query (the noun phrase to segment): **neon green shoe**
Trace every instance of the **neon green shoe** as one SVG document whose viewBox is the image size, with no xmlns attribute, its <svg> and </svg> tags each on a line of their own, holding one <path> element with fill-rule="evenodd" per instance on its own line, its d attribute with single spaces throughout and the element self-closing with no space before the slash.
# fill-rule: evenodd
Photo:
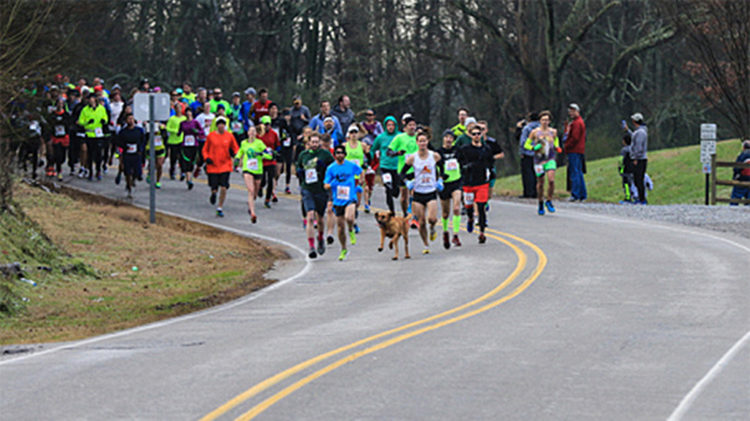
<svg viewBox="0 0 750 421">
<path fill-rule="evenodd" d="M 345 249 L 341 251 L 339 257 L 338 256 L 339 261 L 344 261 L 347 255 L 347 250 Z"/>
<path fill-rule="evenodd" d="M 354 231 L 350 231 L 350 241 L 352 245 L 356 245 L 357 239 L 356 240 L 356 235 Z"/>
</svg>

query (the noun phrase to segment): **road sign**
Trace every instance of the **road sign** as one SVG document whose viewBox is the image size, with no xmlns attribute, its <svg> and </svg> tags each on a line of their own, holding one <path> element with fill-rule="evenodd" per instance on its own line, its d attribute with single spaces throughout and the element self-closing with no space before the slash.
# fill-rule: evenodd
<svg viewBox="0 0 750 421">
<path fill-rule="evenodd" d="M 717 124 L 701 124 L 700 128 L 701 130 L 701 140 L 716 140 L 717 136 Z"/>
<path fill-rule="evenodd" d="M 711 166 L 710 159 L 708 163 L 703 163 L 702 166 L 702 173 L 706 174 L 710 174 L 711 172 Z"/>
<path fill-rule="evenodd" d="M 700 160 L 702 164 L 710 164 L 711 160 L 711 155 L 715 155 L 716 151 L 716 140 L 701 140 L 700 156 Z"/>
<path fill-rule="evenodd" d="M 157 121 L 165 121 L 169 119 L 170 115 L 170 98 L 169 94 L 163 93 L 135 93 L 134 98 L 133 113 L 136 120 L 141 121 L 147 121 L 150 119 L 149 108 L 149 97 L 154 96 L 154 119 Z"/>
</svg>

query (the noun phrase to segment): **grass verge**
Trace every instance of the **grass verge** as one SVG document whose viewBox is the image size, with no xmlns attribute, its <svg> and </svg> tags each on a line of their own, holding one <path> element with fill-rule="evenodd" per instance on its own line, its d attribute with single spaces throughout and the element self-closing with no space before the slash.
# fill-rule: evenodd
<svg viewBox="0 0 750 421">
<path fill-rule="evenodd" d="M 0 232 L 0 263 L 20 261 L 26 277 L 36 282 L 37 286 L 19 282 L 13 284 L 12 293 L 21 298 L 18 311 L 0 314 L 0 344 L 14 344 L 73 340 L 123 329 L 195 311 L 241 297 L 274 282 L 263 277 L 276 260 L 287 258 L 284 252 L 255 241 L 210 227 L 163 215 L 157 215 L 157 224 L 148 224 L 148 212 L 102 198 L 71 191 L 60 195 L 18 183 L 15 200 L 25 216 L 2 215 L 3 228 Z"/>
</svg>

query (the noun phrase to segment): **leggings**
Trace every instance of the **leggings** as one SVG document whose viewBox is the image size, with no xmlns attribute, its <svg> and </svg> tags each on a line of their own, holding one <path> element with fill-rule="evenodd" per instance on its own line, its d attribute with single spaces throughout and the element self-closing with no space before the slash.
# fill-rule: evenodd
<svg viewBox="0 0 750 421">
<path fill-rule="evenodd" d="M 62 166 L 65 160 L 68 147 L 64 147 L 62 143 L 53 143 L 54 158 L 55 168 L 58 173 L 62 173 Z"/>
<path fill-rule="evenodd" d="M 88 163 L 88 168 L 91 172 L 95 167 L 97 175 L 101 172 L 102 164 L 102 139 L 96 138 L 87 138 L 86 142 L 88 150 L 88 154 L 89 158 Z"/>
<path fill-rule="evenodd" d="M 172 144 L 166 146 L 169 154 L 170 170 L 170 176 L 174 176 L 177 165 L 181 156 L 181 144 L 170 145 Z"/>
<path fill-rule="evenodd" d="M 483 202 L 476 202 L 476 206 L 478 210 L 479 216 L 478 222 L 477 226 L 479 227 L 481 232 L 484 232 L 484 228 L 486 227 L 486 202 L 482 203 Z M 474 207 L 466 205 L 466 210 L 468 218 L 473 218 Z"/>
<path fill-rule="evenodd" d="M 286 186 L 290 184 L 292 172 L 292 161 L 294 153 L 293 148 L 289 146 L 289 148 L 281 148 L 282 166 L 282 170 L 285 174 L 285 180 Z"/>
<path fill-rule="evenodd" d="M 261 188 L 266 188 L 265 201 L 269 201 L 273 195 L 274 189 L 275 174 L 276 164 L 264 166 L 263 171 L 263 177 L 261 183 Z"/>
<path fill-rule="evenodd" d="M 399 179 L 399 175 L 397 170 L 381 169 L 381 179 L 383 174 L 390 174 L 392 182 L 387 183 L 383 183 L 386 190 L 386 200 L 388 208 L 390 212 L 395 214 L 394 202 L 394 198 L 398 198 L 400 191 L 398 185 L 400 184 Z"/>
</svg>

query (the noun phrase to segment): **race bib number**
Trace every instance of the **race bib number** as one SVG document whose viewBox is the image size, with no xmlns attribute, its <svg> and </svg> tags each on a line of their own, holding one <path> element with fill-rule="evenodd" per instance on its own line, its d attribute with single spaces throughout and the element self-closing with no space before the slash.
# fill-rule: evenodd
<svg viewBox="0 0 750 421">
<path fill-rule="evenodd" d="M 127 147 L 127 153 L 132 154 L 136 153 L 138 148 L 137 145 L 138 144 L 128 144 Z"/>
<path fill-rule="evenodd" d="M 251 171 L 258 171 L 259 167 L 259 163 L 257 158 L 250 158 L 252 159 L 247 159 L 246 164 L 246 170 Z"/>
<path fill-rule="evenodd" d="M 307 169 L 305 172 L 305 180 L 306 184 L 312 184 L 318 182 L 318 175 L 316 169 Z"/>
<path fill-rule="evenodd" d="M 419 184 L 423 186 L 430 186 L 434 184 L 434 178 L 430 175 L 422 175 L 419 180 Z"/>
<path fill-rule="evenodd" d="M 445 167 L 446 171 L 454 171 L 458 170 L 458 163 L 457 159 L 453 158 L 452 159 L 448 159 L 445 164 Z"/>
<path fill-rule="evenodd" d="M 154 141 L 154 146 L 157 147 L 162 147 L 163 145 L 163 140 L 161 136 L 155 136 Z"/>
<path fill-rule="evenodd" d="M 350 198 L 350 187 L 348 186 L 337 186 L 336 191 L 336 195 L 337 199 L 344 200 L 349 200 Z"/>
<path fill-rule="evenodd" d="M 54 129 L 55 136 L 57 137 L 61 137 L 65 135 L 65 126 L 61 125 L 56 125 Z"/>
<path fill-rule="evenodd" d="M 185 135 L 184 140 L 184 146 L 188 147 L 192 147 L 195 146 L 196 142 L 195 137 L 194 135 Z"/>
<path fill-rule="evenodd" d="M 542 164 L 538 164 L 534 165 L 534 170 L 536 174 L 543 174 L 544 172 L 544 168 Z"/>
<path fill-rule="evenodd" d="M 94 129 L 95 135 L 95 137 L 99 138 L 104 136 L 103 129 L 100 127 L 98 127 Z"/>
<path fill-rule="evenodd" d="M 285 138 L 282 144 L 285 147 L 290 147 L 291 145 L 291 139 L 289 138 Z"/>
<path fill-rule="evenodd" d="M 382 174 L 382 182 L 385 184 L 391 183 L 392 181 L 392 175 L 389 173 L 386 173 Z"/>
<path fill-rule="evenodd" d="M 243 127 L 242 122 L 236 121 L 231 123 L 231 130 L 236 133 L 239 133 L 243 131 Z"/>
<path fill-rule="evenodd" d="M 474 203 L 475 194 L 473 193 L 465 193 L 464 196 L 464 200 L 466 205 L 473 205 Z"/>
</svg>

